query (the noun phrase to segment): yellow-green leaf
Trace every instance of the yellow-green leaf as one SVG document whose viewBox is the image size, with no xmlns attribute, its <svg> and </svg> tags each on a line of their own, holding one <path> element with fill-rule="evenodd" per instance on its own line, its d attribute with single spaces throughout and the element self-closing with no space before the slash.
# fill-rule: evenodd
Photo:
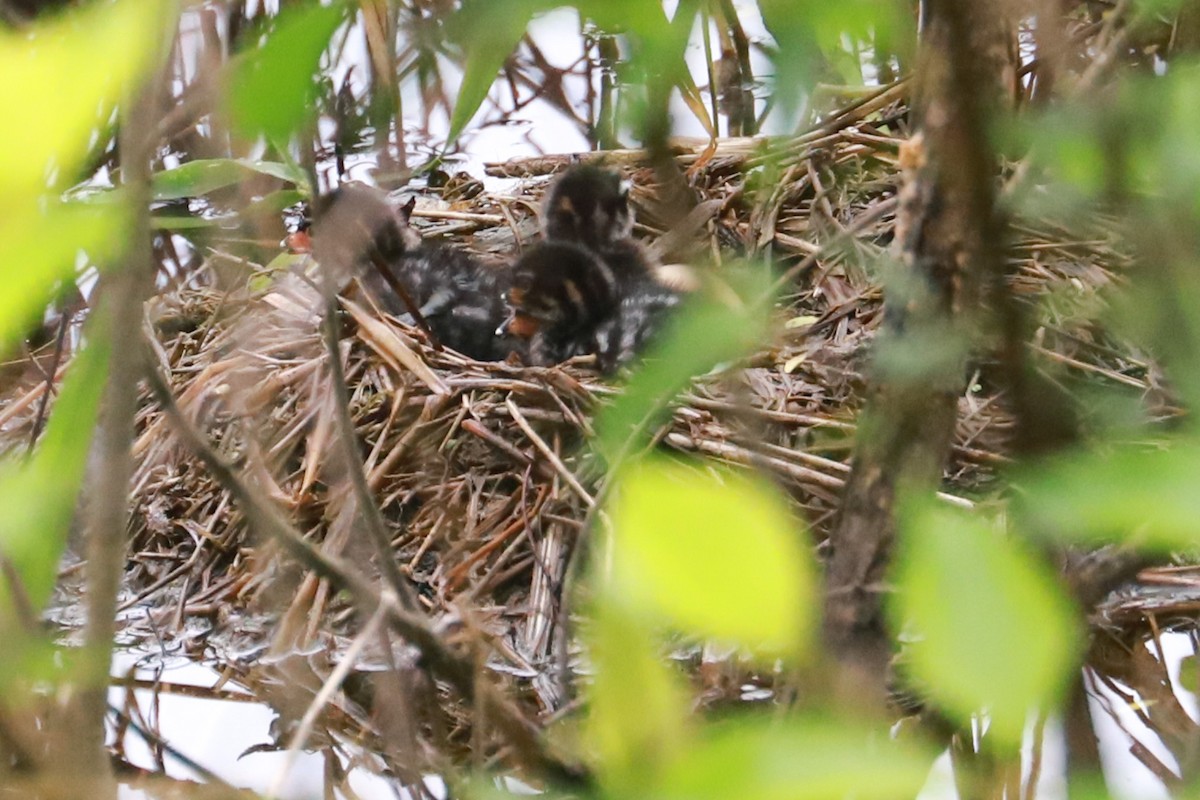
<svg viewBox="0 0 1200 800">
<path fill-rule="evenodd" d="M 0 293 L 0 348 L 7 347 L 25 333 L 30 325 L 38 321 L 51 296 L 51 290 L 57 282 L 74 279 L 76 260 L 80 251 L 86 252 L 93 260 L 101 260 L 114 254 L 126 238 L 128 210 L 119 204 L 83 203 L 50 204 L 44 210 L 33 206 L 10 210 L 9 214 L 0 218 L 0 265 L 4 265 L 4 291 Z"/>
<path fill-rule="evenodd" d="M 21 582 L 21 589 L 36 609 L 40 609 L 48 599 L 55 581 L 86 465 L 97 409 L 102 395 L 109 362 L 108 338 L 92 328 L 90 343 L 73 359 L 39 448 L 27 462 L 11 459 L 0 465 L 0 552 L 10 563 Z M 5 580 L 0 583 L 0 615 L 9 614 L 11 593 Z"/>
<path fill-rule="evenodd" d="M 805 531 L 776 489 L 764 481 L 723 468 L 699 466 L 652 457 L 621 471 L 612 508 L 614 536 L 614 591 L 633 599 L 638 607 L 687 632 L 735 642 L 763 653 L 801 655 L 811 640 L 816 613 L 814 567 L 807 549 Z"/>
<path fill-rule="evenodd" d="M 1200 539 L 1195 523 L 1200 516 L 1200 494 L 1196 490 L 1195 476 L 1200 475 L 1200 445 L 1193 441 L 1183 441 L 1170 449 L 1120 448 L 1104 454 L 1072 453 L 1026 472 L 1021 479 L 1020 509 L 1035 529 L 1069 541 L 1114 542 L 1166 550 L 1193 548 Z"/>
<path fill-rule="evenodd" d="M 589 691 L 589 710 L 585 731 L 588 742 L 599 759 L 604 783 L 619 796 L 644 785 L 682 749 L 687 733 L 685 725 L 689 707 L 688 693 L 680 679 L 659 655 L 657 646 L 645 623 L 620 599 L 611 597 L 602 601 L 588 629 L 586 639 L 595 676 Z"/>
<path fill-rule="evenodd" d="M 857 800 L 888 800 L 892 798 L 916 796 L 925 781 L 935 755 L 867 729 L 820 719 L 791 720 L 781 725 L 778 720 L 763 718 L 723 725 L 710 729 L 704 738 L 692 744 L 664 773 L 658 786 L 642 795 L 671 800 L 730 800 L 840 800 L 853 797 Z"/>
<path fill-rule="evenodd" d="M 52 176 L 61 181 L 72 181 L 88 151 L 90 133 L 109 124 L 114 105 L 149 65 L 158 44 L 161 3 L 151 0 L 122 0 L 95 4 L 24 31 L 0 30 L 0 100 L 10 123 L 0 127 L 0 210 L 24 205 L 28 198 L 44 189 Z"/>
<path fill-rule="evenodd" d="M 1030 710 L 1055 704 L 1078 660 L 1080 639 L 1072 608 L 1052 574 L 1037 558 L 984 519 L 927 504 L 903 516 L 895 575 L 898 591 L 890 607 L 896 625 L 911 628 L 915 638 L 904 654 L 906 666 L 943 710 L 965 723 L 974 713 L 987 712 L 990 734 L 1012 745 L 1019 744 Z"/>
<path fill-rule="evenodd" d="M 797 329 L 809 327 L 819 321 L 820 317 L 812 315 L 801 315 L 788 319 L 785 324 L 785 329 Z"/>
</svg>

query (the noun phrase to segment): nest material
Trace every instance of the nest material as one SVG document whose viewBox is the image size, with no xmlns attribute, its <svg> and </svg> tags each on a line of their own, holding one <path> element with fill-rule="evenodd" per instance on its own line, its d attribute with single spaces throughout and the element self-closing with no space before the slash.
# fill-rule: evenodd
<svg viewBox="0 0 1200 800">
<path fill-rule="evenodd" d="M 659 441 L 667 447 L 765 471 L 786 488 L 819 539 L 837 506 L 864 387 L 865 352 L 881 320 L 882 292 L 868 265 L 890 244 L 894 222 L 901 87 L 890 87 L 766 158 L 762 141 L 739 140 L 683 151 L 678 157 L 701 200 L 696 211 L 671 231 L 656 222 L 652 172 L 630 161 L 639 233 L 658 254 L 720 263 L 730 252 L 769 257 L 788 278 L 789 293 L 774 340 L 740 368 L 700 381 L 683 397 Z M 550 659 L 566 560 L 588 517 L 595 485 L 588 478 L 585 441 L 593 412 L 620 386 L 603 382 L 585 362 L 544 369 L 476 362 L 426 346 L 418 332 L 351 300 L 344 300 L 340 349 L 365 475 L 391 529 L 396 557 L 435 612 L 468 606 L 513 669 L 536 675 Z M 200 278 L 156 299 L 150 313 L 161 366 L 184 413 L 315 541 L 369 569 L 373 556 L 356 532 L 354 500 L 336 441 L 337 410 L 321 330 L 321 295 L 293 273 L 262 291 L 217 289 Z M 185 615 L 257 606 L 284 610 L 276 637 L 297 644 L 316 636 L 338 605 L 322 582 L 287 565 L 270 543 L 252 540 L 235 503 L 177 442 L 160 410 L 148 398 L 139 415 L 131 538 L 131 603 L 169 595 Z M 1038 346 L 1048 365 L 1080 379 L 1115 382 L 1149 395 L 1153 373 L 1129 349 L 1111 341 L 1089 318 L 1099 293 L 1128 262 L 1108 233 L 1065 229 L 1044 221 L 1019 223 L 1014 288 L 1041 305 Z M 516 197 L 475 192 L 449 209 L 418 206 L 415 220 L 434 220 L 423 232 L 493 256 L 535 236 L 537 199 L 546 182 L 530 181 Z M 1010 424 L 1002 397 L 988 385 L 985 363 L 964 396 L 945 492 L 961 503 L 991 490 Z M 11 442 L 27 441 L 42 384 L 19 383 L 0 415 L 0 428 Z M 565 163 L 561 160 L 506 164 L 508 174 L 535 174 Z M 543 709 L 558 706 L 552 685 L 533 681 Z M 770 171 L 773 189 L 746 191 Z"/>
<path fill-rule="evenodd" d="M 586 515 L 587 501 L 565 478 L 581 471 L 578 456 L 596 401 L 613 390 L 583 364 L 541 369 L 471 361 L 426 347 L 417 332 L 349 301 L 343 356 L 369 483 L 396 530 L 396 554 L 436 603 L 466 592 L 511 608 L 517 595 L 538 596 L 537 576 L 561 577 L 556 564 Z M 700 153 L 689 173 L 710 218 L 697 228 L 698 249 L 721 254 L 720 241 L 735 239 L 749 252 L 768 248 L 783 270 L 805 263 L 776 339 L 743 370 L 695 385 L 661 438 L 666 446 L 765 469 L 788 487 L 818 530 L 828 518 L 847 470 L 848 438 L 862 393 L 863 354 L 880 320 L 881 292 L 858 254 L 877 254 L 889 243 L 893 219 L 889 210 L 851 236 L 845 231 L 889 203 L 895 192 L 897 139 L 862 123 L 824 135 L 811 147 L 780 161 L 784 182 L 758 205 L 747 205 L 740 176 L 754 157 L 750 151 Z M 337 551 L 351 546 L 342 463 L 331 457 L 334 420 L 331 391 L 313 298 L 279 284 L 264 296 L 236 298 L 182 290 L 162 302 L 174 310 L 159 321 L 160 342 L 181 405 L 229 453 L 235 453 L 303 525 Z M 178 548 L 180 528 L 229 559 L 204 559 L 218 574 L 235 575 L 242 541 L 235 507 L 176 446 L 152 407 L 146 407 L 138 449 L 136 551 L 163 554 Z M 1054 232 L 1028 231 L 1013 251 L 1023 258 L 1015 283 L 1021 293 L 1096 293 L 1124 259 L 1102 239 L 1055 241 Z M 992 467 L 1002 462 L 1007 419 L 1002 402 L 979 383 L 965 398 L 947 491 L 986 488 Z M 1115 358 L 1104 342 L 1056 307 L 1053 361 L 1145 388 L 1134 360 Z M 476 228 L 489 216 L 511 219 L 537 204 L 484 194 L 470 201 Z M 652 206 L 648 170 L 634 170 L 638 211 Z M 639 214 L 642 229 L 659 249 L 672 233 L 655 229 L 652 214 Z M 493 228 L 470 237 L 488 249 L 500 234 Z M 425 231 L 433 237 L 450 225 L 462 233 L 463 220 L 450 220 Z M 205 603 L 219 595 L 198 586 L 193 602 Z M 193 329 L 167 333 L 189 314 L 196 320 Z M 518 241 L 533 226 L 516 222 L 508 227 Z M 823 254 L 822 241 L 845 240 Z"/>
</svg>

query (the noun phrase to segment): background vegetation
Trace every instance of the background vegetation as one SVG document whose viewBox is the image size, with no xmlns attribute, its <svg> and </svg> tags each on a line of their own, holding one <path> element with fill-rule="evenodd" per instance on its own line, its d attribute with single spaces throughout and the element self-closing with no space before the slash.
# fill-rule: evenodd
<svg viewBox="0 0 1200 800">
<path fill-rule="evenodd" d="M 353 599 L 363 625 L 376 616 L 421 652 L 421 668 L 455 689 L 506 744 L 496 767 L 562 796 L 756 797 L 915 796 L 939 753 L 951 747 L 962 796 L 1034 794 L 1040 765 L 1020 760 L 1023 737 L 1043 737 L 1047 719 L 1064 721 L 1069 796 L 1105 795 L 1081 670 L 1094 640 L 1087 621 L 1097 601 L 1148 563 L 1194 549 L 1199 448 L 1187 412 L 1200 391 L 1198 106 L 1200 6 L 1187 2 L 1024 1 L 990 4 L 855 2 L 684 0 L 666 6 L 637 0 L 555 3 L 530 0 L 209 4 L 100 0 L 44 14 L 9 2 L 0 47 L 0 109 L 21 123 L 0 126 L 0 345 L 15 358 L 47 337 L 58 342 L 49 377 L 71 362 L 30 442 L 12 449 L 0 475 L 4 705 L 10 745 L 26 703 L 60 689 L 33 748 L 12 746 L 5 772 L 13 780 L 52 766 L 71 797 L 112 789 L 103 725 L 121 579 L 139 385 L 170 410 L 171 396 L 145 355 L 143 304 L 157 292 L 213 279 L 197 268 L 207 244 L 219 239 L 249 263 L 266 264 L 278 250 L 282 212 L 369 161 L 377 184 L 445 183 L 472 136 L 534 104 L 597 148 L 639 147 L 655 175 L 657 212 L 669 230 L 696 207 L 671 133 L 697 124 L 715 142 L 767 131 L 744 192 L 769 194 L 789 182 L 789 154 L 825 121 L 896 86 L 908 100 L 903 118 L 871 122 L 909 140 L 896 155 L 905 179 L 895 201 L 895 239 L 871 250 L 847 246 L 853 232 L 834 224 L 813 232 L 813 255 L 886 282 L 887 306 L 840 507 L 821 555 L 778 487 L 742 469 L 666 457 L 652 446 L 672 399 L 697 376 L 756 352 L 764 342 L 775 277 L 795 263 L 750 240 L 748 276 L 728 278 L 740 301 L 702 297 L 596 421 L 592 447 L 606 474 L 572 596 L 591 679 L 575 681 L 561 721 L 533 724 L 426 615 L 397 569 L 377 581 L 349 564 L 325 559 L 182 422 L 177 433 L 230 491 L 252 527 Z M 1022 220 L 1052 217 L 1067 241 L 1103 230 L 1126 266 L 1091 306 L 1078 297 L 1024 294 L 1011 247 Z M 1012 420 L 1002 477 L 963 508 L 937 500 L 959 405 L 978 379 L 998 386 Z M 697 714 L 685 675 L 662 656 L 681 639 L 728 643 L 745 665 L 781 675 L 771 707 Z M 1153 390 L 1133 393 L 1125 383 L 1069 380 L 1042 346 L 1037 321 L 1070 306 Z M 86 540 L 86 646 L 57 650 L 37 620 L 52 594 L 74 519 Z M 551 64 L 530 30 L 548 11 L 572 9 L 580 57 L 566 68 Z M 1180 736 L 1175 767 L 1154 767 L 1174 790 L 1189 792 L 1197 775 L 1193 729 Z M 489 771 L 446 760 L 437 765 L 456 792 L 493 792 Z M 913 725 L 892 731 L 897 702 L 918 712 Z M 225 287 L 263 276 L 247 268 L 215 277 Z M 90 452 L 94 469 L 77 512 Z"/>
</svg>

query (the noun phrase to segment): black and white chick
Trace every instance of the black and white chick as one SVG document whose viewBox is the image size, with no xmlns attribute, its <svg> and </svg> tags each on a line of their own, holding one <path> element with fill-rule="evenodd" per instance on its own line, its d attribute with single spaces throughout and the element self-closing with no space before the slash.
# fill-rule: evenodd
<svg viewBox="0 0 1200 800">
<path fill-rule="evenodd" d="M 529 360 L 536 365 L 549 366 L 577 356 L 593 355 L 598 369 L 608 375 L 637 356 L 681 300 L 680 293 L 664 285 L 648 274 L 618 282 L 608 264 L 593 251 L 570 242 L 546 241 L 527 251 L 513 268 L 513 284 L 506 297 L 511 310 L 504 331 L 529 340 Z"/>
<path fill-rule="evenodd" d="M 633 216 L 629 201 L 630 184 L 613 171 L 598 166 L 583 164 L 570 167 L 553 184 L 548 191 L 543 205 L 542 224 L 544 239 L 551 241 L 569 241 L 594 250 L 602 250 L 612 242 L 629 238 L 632 230 Z"/>
<path fill-rule="evenodd" d="M 543 236 L 546 241 L 569 242 L 586 248 L 599 255 L 612 272 L 621 291 L 628 284 L 636 283 L 657 264 L 639 243 L 632 238 L 633 212 L 630 203 L 630 184 L 615 172 L 598 166 L 584 164 L 572 166 L 550 187 L 543 204 L 542 218 Z"/>
<path fill-rule="evenodd" d="M 683 302 L 684 294 L 662 282 L 652 275 L 646 275 L 626 286 L 617 308 L 595 328 L 592 334 L 592 351 L 596 356 L 598 369 L 607 374 L 630 362 L 643 352 L 651 341 L 664 327 L 675 309 Z"/>
<path fill-rule="evenodd" d="M 517 338 L 497 333 L 508 312 L 504 299 L 510 277 L 507 270 L 489 267 L 462 250 L 425 240 L 409 224 L 416 198 L 400 209 L 392 205 L 381 192 L 365 185 L 350 183 L 337 188 L 314 203 L 313 250 L 320 264 L 347 265 L 384 311 L 428 329 L 440 343 L 477 360 L 502 360 L 514 351 L 521 352 L 524 344 Z"/>
<path fill-rule="evenodd" d="M 593 336 L 598 327 L 615 313 L 620 301 L 617 284 L 612 272 L 600 257 L 587 248 L 566 241 L 544 241 L 527 250 L 512 268 L 511 284 L 505 296 L 510 312 L 502 331 L 529 341 L 528 358 L 534 365 L 547 366 L 594 352 Z"/>
</svg>

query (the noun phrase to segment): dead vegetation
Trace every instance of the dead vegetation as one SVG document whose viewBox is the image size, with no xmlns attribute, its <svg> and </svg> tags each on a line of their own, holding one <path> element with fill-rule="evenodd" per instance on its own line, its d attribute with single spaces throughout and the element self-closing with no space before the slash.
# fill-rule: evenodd
<svg viewBox="0 0 1200 800">
<path fill-rule="evenodd" d="M 572 706 L 578 656 L 568 627 L 571 556 L 584 541 L 601 487 L 586 446 L 595 410 L 621 388 L 579 362 L 546 369 L 474 361 L 426 346 L 419 331 L 380 315 L 348 286 L 338 311 L 343 335 L 336 348 L 350 402 L 341 410 L 322 332 L 323 303 L 304 263 L 246 285 L 222 278 L 245 261 L 218 246 L 149 305 L 146 341 L 179 409 L 204 439 L 321 554 L 353 564 L 375 580 L 381 563 L 367 538 L 351 472 L 359 469 L 383 516 L 392 554 L 430 621 L 457 657 L 504 684 L 529 718 L 546 724 Z M 654 174 L 639 150 L 591 154 L 625 170 L 635 183 L 636 233 L 664 259 L 703 263 L 717 273 L 732 259 L 761 257 L 772 265 L 784 290 L 771 340 L 747 362 L 700 380 L 684 395 L 658 438 L 660 446 L 761 470 L 787 489 L 819 548 L 837 507 L 864 391 L 867 352 L 884 313 L 877 265 L 894 237 L 900 145 L 906 135 L 906 84 L 899 81 L 852 102 L 807 133 L 787 141 L 751 138 L 677 144 L 674 154 L 698 200 L 692 213 L 672 227 L 660 212 Z M 146 389 L 138 415 L 127 584 L 122 607 L 152 612 L 140 634 L 181 638 L 190 654 L 216 662 L 296 724 L 345 649 L 355 605 L 342 586 L 297 561 L 259 530 L 228 486 L 182 441 L 176 425 Z M 1115 220 L 1099 215 L 1091 219 L 1018 219 L 1010 249 L 1013 293 L 1035 308 L 1037 366 L 1063 384 L 1119 386 L 1151 420 L 1177 414 L 1151 360 L 1097 322 L 1107 288 L 1124 281 L 1132 263 Z M 419 723 L 382 720 L 365 712 L 379 688 L 356 672 L 319 718 L 324 737 L 372 742 L 411 787 L 420 779 L 411 766 L 467 754 L 515 763 L 508 738 L 483 725 L 464 703 L 432 702 L 420 653 L 400 662 L 385 638 L 365 643 L 366 660 L 387 664 Z M 426 195 L 415 216 L 426 236 L 443 238 L 492 258 L 506 258 L 534 236 L 538 196 L 564 158 L 549 157 L 490 164 L 490 174 L 525 179 L 508 195 L 459 181 Z M 959 402 L 955 441 L 941 491 L 946 501 L 966 506 L 1001 500 L 1012 418 L 987 362 L 980 362 Z M 8 451 L 29 446 L 58 373 L 50 344 L 8 370 L 0 427 Z M 1119 626 L 1127 653 L 1143 620 L 1195 612 L 1194 575 L 1163 570 L 1152 578 L 1175 588 L 1165 601 L 1161 592 L 1117 598 L 1096 615 L 1097 624 Z M 702 705 L 737 701 L 749 684 L 778 690 L 783 676 L 750 674 L 729 655 L 684 648 Z M 351 418 L 361 461 L 350 464 L 337 443 L 342 412 Z M 451 683 L 435 674 L 444 701 Z"/>
<path fill-rule="evenodd" d="M 473 361 L 425 346 L 418 331 L 375 313 L 349 287 L 338 312 L 343 332 L 338 348 L 365 483 L 381 511 L 394 558 L 431 620 L 459 649 L 510 683 L 538 719 L 551 719 L 572 701 L 574 649 L 563 615 L 571 554 L 586 536 L 599 485 L 586 445 L 594 410 L 620 389 L 580 362 L 547 369 Z M 772 339 L 748 362 L 696 382 L 658 437 L 660 446 L 762 470 L 787 489 L 819 544 L 838 504 L 864 384 L 865 354 L 882 317 L 880 279 L 871 266 L 890 245 L 895 217 L 898 149 L 904 135 L 904 85 L 896 83 L 855 104 L 795 141 L 729 140 L 712 147 L 680 145 L 676 156 L 700 202 L 680 227 L 665 231 L 655 213 L 656 186 L 634 151 L 599 155 L 634 178 L 639 234 L 665 258 L 706 262 L 718 274 L 726 261 L 743 256 L 769 258 L 786 289 Z M 322 299 L 299 265 L 266 283 L 220 288 L 222 253 L 215 249 L 206 266 L 154 300 L 145 333 L 182 415 L 319 552 L 375 574 L 380 563 L 366 539 L 350 470 L 338 444 L 339 407 L 322 332 Z M 281 673 L 318 670 L 297 654 L 338 647 L 352 604 L 338 586 L 297 563 L 248 523 L 246 509 L 181 440 L 164 410 L 146 393 L 138 415 L 128 585 L 123 607 L 152 608 L 155 629 L 183 632 L 191 620 L 210 620 L 188 644 L 250 684 L 275 685 Z M 1171 415 L 1151 363 L 1098 326 L 1093 312 L 1130 265 L 1110 219 L 1088 221 L 1021 220 L 1011 250 L 1016 294 L 1037 307 L 1039 367 L 1067 383 L 1125 386 L 1151 416 Z M 416 214 L 431 235 L 493 255 L 531 239 L 542 176 L 565 162 L 549 158 L 491 166 L 493 173 L 530 176 L 513 196 L 477 192 Z M 961 399 L 953 455 L 942 486 L 945 500 L 965 506 L 998 498 L 1011 421 L 1004 397 L 990 386 L 988 363 L 980 363 Z M 0 423 L 10 447 L 29 442 L 47 381 L 25 377 L 11 385 Z M 453 704 L 432 715 L 443 723 L 403 740 L 429 739 L 445 753 L 467 748 L 471 714 Z M 734 679 L 722 660 L 697 658 L 700 693 L 707 703 L 736 698 L 747 678 Z M 276 655 L 271 668 L 235 658 L 249 636 Z M 350 728 L 380 734 L 375 722 L 361 717 Z M 312 674 L 294 684 L 315 691 L 321 680 Z M 779 675 L 750 678 L 771 688 Z"/>
</svg>

